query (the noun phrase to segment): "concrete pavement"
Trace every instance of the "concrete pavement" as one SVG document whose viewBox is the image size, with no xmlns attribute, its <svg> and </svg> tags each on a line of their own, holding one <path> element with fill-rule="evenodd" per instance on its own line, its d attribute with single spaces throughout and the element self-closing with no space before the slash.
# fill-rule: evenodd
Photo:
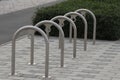
<svg viewBox="0 0 120 80">
<path fill-rule="evenodd" d="M 88 43 L 88 49 L 87 51 L 83 51 L 83 40 L 79 39 L 77 39 L 77 58 L 75 59 L 72 58 L 73 46 L 71 42 L 70 44 L 67 38 L 65 40 L 65 66 L 64 68 L 60 68 L 60 51 L 58 48 L 58 38 L 56 38 L 52 37 L 51 39 L 50 37 L 50 62 L 49 73 L 51 77 L 52 75 L 52 80 L 120 80 L 120 53 L 119 55 L 120 49 L 120 41 L 103 41 L 97 40 L 97 41 L 96 45 L 92 45 L 92 40 L 89 40 Z M 32 66 L 28 65 L 28 64 L 30 57 L 30 39 L 29 39 L 26 37 L 23 38 L 17 41 L 16 56 L 16 71 L 17 75 L 13 76 L 10 76 L 10 71 L 11 65 L 10 67 L 11 61 L 11 42 L 8 43 L 0 46 L 0 55 L 1 53 L 0 60 L 0 80 L 42 80 L 42 76 L 44 76 L 44 69 L 45 61 L 44 63 L 45 51 L 45 45 L 43 37 L 37 36 L 35 38 L 35 61 L 36 65 Z"/>
</svg>

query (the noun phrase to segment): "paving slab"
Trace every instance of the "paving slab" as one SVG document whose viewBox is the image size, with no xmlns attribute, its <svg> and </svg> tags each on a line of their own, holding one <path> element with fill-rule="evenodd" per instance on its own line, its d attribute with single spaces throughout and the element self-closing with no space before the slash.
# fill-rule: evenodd
<svg viewBox="0 0 120 80">
<path fill-rule="evenodd" d="M 49 75 L 52 76 L 52 80 L 120 80 L 120 65 L 119 60 L 120 62 L 120 56 L 119 52 L 116 52 L 116 50 L 119 50 L 118 45 L 120 45 L 119 41 L 105 41 L 97 40 L 97 41 L 96 45 L 92 45 L 92 40 L 88 40 L 88 49 L 87 51 L 83 51 L 83 40 L 81 39 L 77 39 L 77 58 L 72 58 L 72 49 L 73 51 L 72 45 L 74 44 L 70 43 L 68 38 L 65 38 L 65 67 L 61 68 L 60 67 L 60 50 L 58 47 L 58 42 L 59 42 L 57 37 L 50 37 L 50 56 Z M 35 36 L 35 61 L 36 65 L 28 65 L 28 64 L 30 57 L 30 39 L 26 36 L 24 36 L 24 37 L 18 40 L 16 46 L 17 46 L 16 51 L 16 71 L 17 75 L 13 76 L 9 75 L 10 74 L 11 62 L 10 63 L 11 57 L 11 42 L 9 42 L 0 46 L 0 80 L 43 80 L 43 78 L 45 70 L 44 66 L 45 64 L 44 58 L 45 56 L 45 43 L 43 38 L 39 36 Z M 111 51 L 112 49 L 112 53 Z"/>
</svg>

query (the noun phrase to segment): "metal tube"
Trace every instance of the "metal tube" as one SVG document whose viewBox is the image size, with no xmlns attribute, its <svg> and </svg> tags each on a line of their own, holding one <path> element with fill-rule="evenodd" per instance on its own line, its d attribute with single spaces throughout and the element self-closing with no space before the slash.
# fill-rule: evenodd
<svg viewBox="0 0 120 80">
<path fill-rule="evenodd" d="M 69 33 L 70 43 L 72 42 L 72 24 L 70 22 L 70 29 Z"/>
<path fill-rule="evenodd" d="M 16 38 L 20 32 L 27 29 L 31 29 L 39 32 L 40 33 L 41 33 L 45 40 L 46 46 L 46 59 L 44 60 L 48 60 L 44 62 L 46 62 L 45 65 L 45 78 L 48 78 L 49 72 L 49 43 L 47 35 L 40 29 L 34 26 L 25 26 L 23 27 L 22 27 L 15 32 L 13 36 L 12 43 L 12 55 L 11 59 L 12 57 L 11 62 L 11 75 L 14 75 L 15 73 L 15 43 L 16 45 L 15 40 Z M 42 23 L 41 22 L 41 24 L 42 24 Z M 32 41 L 33 41 L 33 40 L 32 39 Z M 32 42 L 32 44 L 33 44 L 33 43 Z"/>
<path fill-rule="evenodd" d="M 61 35 L 59 31 L 59 48 L 61 48 Z"/>
<path fill-rule="evenodd" d="M 94 21 L 94 25 L 93 36 L 93 45 L 95 45 L 96 41 L 96 27 L 97 21 L 96 23 L 96 18 L 93 14 Z"/>
<path fill-rule="evenodd" d="M 90 14 L 93 18 L 94 23 L 93 24 L 93 45 L 95 45 L 96 41 L 96 25 L 97 23 L 95 15 L 93 12 L 87 9 L 79 9 L 75 11 L 78 12 L 78 13 L 84 11 Z"/>
<path fill-rule="evenodd" d="M 49 39 L 49 33 L 47 31 L 46 33 Z"/>
<path fill-rule="evenodd" d="M 15 42 L 15 37 L 13 37 L 12 40 L 12 50 L 11 63 L 11 75 L 15 75 L 15 45 L 16 47 Z"/>
<path fill-rule="evenodd" d="M 34 63 L 34 34 L 30 34 L 31 36 L 31 53 L 30 60 L 30 64 L 33 65 Z"/>
<path fill-rule="evenodd" d="M 74 28 L 74 40 L 73 44 L 74 42 L 73 47 L 73 58 L 76 58 L 76 45 L 77 41 L 76 43 L 77 33 L 77 29 Z M 75 25 L 74 24 L 74 26 L 75 26 Z"/>
<path fill-rule="evenodd" d="M 70 13 L 66 13 L 65 16 L 69 16 L 76 15 L 80 17 L 83 21 L 85 26 L 84 35 L 84 51 L 88 50 L 87 49 L 87 28 L 88 28 L 86 19 L 80 14 L 76 12 L 68 12 Z"/>
<path fill-rule="evenodd" d="M 28 38 L 30 39 L 31 43 L 30 48 L 31 46 L 30 53 L 30 63 L 28 64 L 33 65 L 35 64 L 34 61 L 34 35 L 35 31 L 33 30 L 28 30 Z"/>
<path fill-rule="evenodd" d="M 64 26 L 64 20 L 59 19 L 58 22 L 59 20 L 59 24 L 61 28 Z M 61 48 L 61 42 L 62 44 L 61 39 L 61 33 L 59 31 L 59 48 Z"/>
<path fill-rule="evenodd" d="M 49 43 L 46 43 L 46 52 L 45 63 L 46 63 L 45 68 L 45 78 L 48 78 L 49 76 Z"/>
<path fill-rule="evenodd" d="M 61 38 L 61 67 L 64 67 L 64 40 L 65 39 Z M 61 36 L 62 38 L 62 33 Z"/>
</svg>

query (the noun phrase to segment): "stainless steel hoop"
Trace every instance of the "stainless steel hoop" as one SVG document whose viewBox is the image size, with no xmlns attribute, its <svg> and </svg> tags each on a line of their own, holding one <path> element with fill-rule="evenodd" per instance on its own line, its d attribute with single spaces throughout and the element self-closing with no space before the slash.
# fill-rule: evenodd
<svg viewBox="0 0 120 80">
<path fill-rule="evenodd" d="M 43 25 L 41 24 L 53 25 L 58 29 L 61 35 L 61 63 L 60 61 L 61 65 L 59 66 L 63 67 L 64 65 L 64 33 L 61 27 L 56 23 L 52 21 L 48 20 L 44 20 L 44 21 L 39 22 L 34 26 L 38 26 L 36 27 Z M 51 26 L 47 26 L 45 27 L 49 27 Z"/>
<path fill-rule="evenodd" d="M 84 22 L 85 30 L 84 30 L 84 49 L 86 51 L 87 50 L 87 29 L 88 29 L 87 22 L 86 19 L 80 14 L 76 12 L 70 12 L 65 14 L 65 16 L 71 16 L 71 19 L 74 19 L 75 21 L 74 22 L 76 21 L 76 17 L 79 16 L 83 21 Z M 70 26 L 70 32 L 71 32 L 70 35 L 72 35 L 72 30 Z M 70 36 L 70 39 L 71 39 L 71 36 Z M 71 26 L 71 25 L 70 25 Z"/>
<path fill-rule="evenodd" d="M 85 13 L 89 13 L 93 18 L 94 21 L 93 26 L 94 27 L 93 30 L 93 45 L 95 45 L 96 41 L 96 25 L 97 23 L 96 18 L 93 12 L 87 9 L 79 9 L 74 12 L 76 12 L 81 13 L 79 12 L 84 12 L 83 15 L 85 15 Z"/>
<path fill-rule="evenodd" d="M 53 21 L 58 20 L 59 22 L 59 24 L 62 28 L 64 24 L 65 19 L 66 20 L 71 23 L 74 30 L 74 36 L 73 49 L 73 58 L 77 57 L 76 56 L 76 40 L 77 34 L 77 30 L 76 26 L 72 20 L 65 16 L 57 16 L 51 19 Z M 59 34 L 60 39 L 61 39 L 61 34 Z M 58 43 L 61 44 L 61 42 Z M 60 41 L 61 41 L 62 40 L 60 40 Z"/>
<path fill-rule="evenodd" d="M 45 64 L 45 78 L 48 78 L 49 76 L 48 77 L 49 73 L 49 41 L 46 34 L 40 29 L 34 26 L 28 25 L 29 26 L 24 26 L 17 30 L 14 34 L 12 40 L 12 50 L 11 63 L 11 75 L 14 75 L 15 73 L 15 55 L 16 43 L 16 39 L 19 33 L 23 31 L 24 30 L 29 30 L 27 29 L 38 31 L 40 33 L 41 33 L 45 40 L 46 46 L 46 51 Z M 32 59 L 34 59 L 33 57 Z M 32 44 L 32 46 L 33 46 L 33 45 Z M 33 49 L 33 48 L 32 47 L 32 49 Z"/>
</svg>

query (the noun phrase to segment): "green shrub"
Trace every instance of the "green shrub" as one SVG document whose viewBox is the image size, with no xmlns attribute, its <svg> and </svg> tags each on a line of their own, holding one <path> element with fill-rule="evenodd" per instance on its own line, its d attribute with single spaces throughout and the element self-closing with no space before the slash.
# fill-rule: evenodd
<svg viewBox="0 0 120 80">
<path fill-rule="evenodd" d="M 35 24 L 40 21 L 45 20 L 49 20 L 54 17 L 59 15 L 63 15 L 68 12 L 74 11 L 81 8 L 85 8 L 91 10 L 95 15 L 97 19 L 97 39 L 108 40 L 118 40 L 120 37 L 120 1 L 118 0 L 67 0 L 67 1 L 60 3 L 50 7 L 42 8 L 38 8 L 33 19 L 33 24 Z M 79 38 L 83 38 L 84 32 L 84 26 L 81 20 L 82 19 L 77 19 L 76 25 L 77 25 L 78 32 L 78 36 Z M 92 18 L 88 15 L 86 18 L 88 22 L 88 37 L 91 38 L 92 38 L 93 26 L 92 27 L 93 23 L 93 22 Z M 66 23 L 63 29 L 67 38 L 69 31 L 69 25 L 66 21 Z M 58 36 L 58 31 L 53 27 L 52 26 L 52 30 L 50 34 L 51 35 Z"/>
</svg>

